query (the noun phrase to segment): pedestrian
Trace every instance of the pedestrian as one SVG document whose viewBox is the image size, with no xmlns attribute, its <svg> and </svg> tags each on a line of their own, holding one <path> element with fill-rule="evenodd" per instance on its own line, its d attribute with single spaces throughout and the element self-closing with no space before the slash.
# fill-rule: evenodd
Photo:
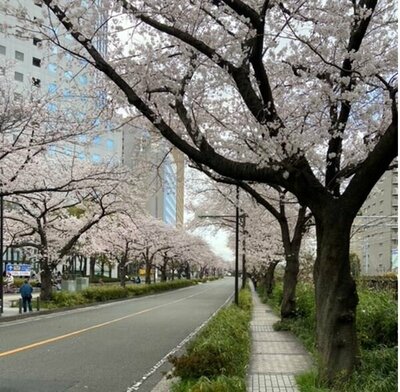
<svg viewBox="0 0 400 392">
<path fill-rule="evenodd" d="M 21 294 L 24 312 L 27 312 L 27 308 L 28 306 L 30 313 L 32 310 L 32 295 L 33 289 L 31 285 L 30 286 L 29 281 L 30 280 L 26 279 L 20 289 L 20 294 Z"/>
<path fill-rule="evenodd" d="M 8 273 L 6 279 L 5 284 L 6 282 L 6 292 L 8 293 L 12 293 L 13 291 L 14 282 L 14 278 L 12 274 L 10 273 Z"/>
<path fill-rule="evenodd" d="M 61 287 L 62 279 L 62 275 L 60 271 L 58 271 L 56 277 L 56 288 L 59 292 L 60 291 L 62 286 Z"/>
</svg>

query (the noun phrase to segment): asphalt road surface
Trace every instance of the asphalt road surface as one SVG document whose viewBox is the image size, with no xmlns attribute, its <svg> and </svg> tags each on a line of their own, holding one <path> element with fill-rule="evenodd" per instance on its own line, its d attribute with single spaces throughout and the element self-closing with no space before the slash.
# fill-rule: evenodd
<svg viewBox="0 0 400 392">
<path fill-rule="evenodd" d="M 63 392 L 68 391 L 125 392 L 148 392 L 161 380 L 163 373 L 171 366 L 165 358 L 176 350 L 230 298 L 233 292 L 234 283 L 232 278 L 226 278 L 221 280 L 156 295 L 99 305 L 66 312 L 49 314 L 0 324 L 0 392 Z"/>
</svg>

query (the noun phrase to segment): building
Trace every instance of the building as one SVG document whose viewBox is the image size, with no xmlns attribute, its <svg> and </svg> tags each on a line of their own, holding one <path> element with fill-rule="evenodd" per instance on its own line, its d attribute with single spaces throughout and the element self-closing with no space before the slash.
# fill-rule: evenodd
<svg viewBox="0 0 400 392">
<path fill-rule="evenodd" d="M 55 45 L 42 41 L 40 35 L 36 36 L 17 27 L 18 23 L 17 19 L 11 16 L 0 13 L 0 78 L 3 83 L 0 84 L 0 94 L 8 97 L 16 102 L 29 97 L 31 93 L 39 93 L 45 100 L 50 119 L 52 114 L 63 113 L 65 121 L 73 117 L 75 121 L 81 122 L 83 130 L 86 126 L 91 129 L 86 136 L 84 132 L 73 140 L 64 142 L 51 146 L 49 154 L 62 154 L 97 163 L 121 160 L 122 137 L 121 132 L 113 132 L 112 116 L 103 115 L 105 111 L 106 96 L 102 77 L 97 73 L 91 71 L 90 66 L 83 60 L 78 60 L 68 53 L 63 52 Z M 100 27 L 95 43 L 98 50 L 103 54 L 107 54 L 107 32 L 106 15 L 100 15 L 98 23 Z M 18 2 L 25 7 L 28 15 L 32 18 L 43 18 L 42 2 L 34 0 L 21 0 Z M 47 25 L 52 26 L 52 31 L 48 31 L 49 37 L 52 33 L 60 42 L 73 40 L 72 36 L 65 31 L 54 17 Z M 23 250 L 16 249 L 7 249 L 4 262 L 23 262 L 26 256 Z M 89 7 L 89 2 L 82 1 L 82 5 Z"/>
<path fill-rule="evenodd" d="M 380 275 L 389 272 L 397 272 L 398 266 L 397 258 L 398 250 L 398 169 L 396 168 L 385 173 L 376 185 L 362 207 L 360 213 L 356 218 L 353 227 L 353 237 L 351 246 L 351 250 L 359 256 L 360 260 L 360 271 L 362 275 Z"/>
<path fill-rule="evenodd" d="M 90 136 L 82 135 L 73 142 L 55 146 L 49 153 L 62 153 L 68 155 L 74 155 L 81 159 L 89 160 L 95 163 L 121 159 L 121 133 L 112 131 L 112 121 L 106 121 L 106 116 L 98 116 L 105 104 L 105 94 L 102 81 L 98 74 L 93 72 L 84 60 L 78 60 L 68 53 L 62 52 L 56 45 L 46 44 L 38 37 L 33 36 L 18 28 L 9 28 L 5 30 L 4 25 L 12 26 L 18 24 L 16 19 L 8 15 L 0 14 L 0 74 L 13 81 L 13 93 L 15 101 L 33 89 L 39 89 L 42 96 L 47 95 L 47 108 L 50 113 L 61 111 L 88 126 L 93 131 Z M 20 2 L 25 6 L 29 15 L 33 18 L 43 18 L 41 1 L 24 0 Z M 53 32 L 48 32 L 61 41 L 73 40 L 70 34 L 65 33 L 58 22 L 54 17 L 48 25 L 53 27 Z M 106 34 L 107 24 L 102 24 L 103 20 L 99 20 L 100 32 L 97 37 L 96 44 L 99 51 L 106 53 L 107 49 Z"/>
<path fill-rule="evenodd" d="M 123 164 L 135 171 L 145 162 L 146 166 L 148 190 L 147 208 L 151 215 L 173 226 L 182 227 L 184 218 L 184 157 L 182 153 L 174 148 L 168 147 L 164 141 L 157 139 L 149 132 L 145 129 L 133 126 L 126 126 L 123 131 L 122 154 L 122 160 Z"/>
</svg>

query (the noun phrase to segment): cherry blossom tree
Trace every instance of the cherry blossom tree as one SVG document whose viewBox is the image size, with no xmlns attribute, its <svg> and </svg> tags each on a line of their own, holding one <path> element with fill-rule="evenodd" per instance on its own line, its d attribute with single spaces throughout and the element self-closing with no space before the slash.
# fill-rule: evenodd
<svg viewBox="0 0 400 392">
<path fill-rule="evenodd" d="M 42 165 L 46 158 L 61 154 L 78 157 L 84 151 L 86 146 L 100 133 L 104 131 L 104 127 L 98 125 L 114 119 L 114 127 L 118 126 L 120 121 L 113 115 L 112 106 L 87 110 L 84 115 L 79 115 L 72 101 L 64 101 L 62 107 L 54 104 L 61 100 L 59 94 L 49 94 L 44 92 L 36 87 L 28 87 L 22 92 L 16 84 L 11 82 L 15 68 L 14 64 L 8 64 L 4 75 L 0 75 L 0 171 L 0 194 L 5 195 L 19 193 L 36 192 L 43 188 L 43 182 L 30 174 L 34 172 L 44 177 L 45 181 L 46 174 L 37 170 L 38 165 Z M 53 189 L 58 189 L 62 186 L 68 186 L 68 179 L 65 183 L 61 179 L 51 185 Z M 54 105 L 54 109 L 49 110 L 49 105 Z"/>
<path fill-rule="evenodd" d="M 110 93 L 122 99 L 121 91 L 134 116 L 140 112 L 162 135 L 194 161 L 224 176 L 243 181 L 278 185 L 295 195 L 300 204 L 309 207 L 315 217 L 317 238 L 317 257 L 314 270 L 317 318 L 316 326 L 321 378 L 332 384 L 336 379 L 348 377 L 357 363 L 356 308 L 358 301 L 355 283 L 350 274 L 349 239 L 353 220 L 372 188 L 397 155 L 397 48 L 396 3 L 388 0 L 365 0 L 342 2 L 315 0 L 299 3 L 294 0 L 281 1 L 229 0 L 202 2 L 119 0 L 94 3 L 89 13 L 78 1 L 42 0 L 53 16 L 76 41 L 71 46 L 64 40 L 52 40 L 87 61 L 111 80 Z M 110 56 L 106 58 L 95 46 L 99 15 L 108 15 Z M 32 24 L 46 36 L 49 30 L 44 18 Z M 30 18 L 20 9 L 16 14 L 26 21 Z"/>
<path fill-rule="evenodd" d="M 123 201 L 118 192 L 118 186 L 123 178 L 116 170 L 112 171 L 114 179 L 102 180 L 101 175 L 96 177 L 94 173 L 99 172 L 99 167 L 89 167 L 84 163 L 77 165 L 56 166 L 53 160 L 53 171 L 47 171 L 47 179 L 43 186 L 51 188 L 53 184 L 51 176 L 53 172 L 55 176 L 68 177 L 76 169 L 79 174 L 92 172 L 91 176 L 87 175 L 85 181 L 81 180 L 75 184 L 74 189 L 60 192 L 52 191 L 12 195 L 7 198 L 6 225 L 7 238 L 11 239 L 7 246 L 16 247 L 29 247 L 37 250 L 37 256 L 41 271 L 41 299 L 48 300 L 51 296 L 52 287 L 51 280 L 52 272 L 73 249 L 77 244 L 80 237 L 105 217 L 121 211 L 124 205 Z"/>
<path fill-rule="evenodd" d="M 285 272 L 283 282 L 283 297 L 281 305 L 281 315 L 282 319 L 296 316 L 296 288 L 299 270 L 299 255 L 303 236 L 307 230 L 308 224 L 311 218 L 311 214 L 306 212 L 306 208 L 298 205 L 296 199 L 283 189 L 277 186 L 271 187 L 249 185 L 243 182 L 219 176 L 210 172 L 206 169 L 202 167 L 202 171 L 218 183 L 235 185 L 235 186 L 245 190 L 252 199 L 265 209 L 278 224 L 285 257 Z M 238 202 L 230 195 L 232 192 L 232 187 L 222 186 L 213 186 L 209 184 L 206 186 L 210 195 L 207 200 L 208 208 L 215 211 L 226 211 L 227 205 L 233 207 Z M 265 283 L 268 287 L 267 291 L 271 291 L 271 284 L 274 270 L 281 258 L 272 260 L 268 258 L 270 262 L 268 267 L 265 271 L 266 275 L 265 279 Z M 239 206 L 242 212 L 251 217 L 254 213 L 255 207 L 249 198 L 243 200 L 243 196 Z M 247 223 L 246 227 L 254 233 L 252 223 Z M 242 267 L 244 275 L 246 273 L 245 269 L 246 263 L 244 262 Z M 256 224 L 257 229 L 264 233 L 259 224 Z M 268 242 L 264 241 L 267 248 L 269 246 Z M 233 221 L 229 224 L 233 227 Z M 270 253 L 266 248 L 266 254 Z M 260 213 L 256 208 L 257 214 Z M 201 204 L 205 204 L 203 200 Z"/>
</svg>

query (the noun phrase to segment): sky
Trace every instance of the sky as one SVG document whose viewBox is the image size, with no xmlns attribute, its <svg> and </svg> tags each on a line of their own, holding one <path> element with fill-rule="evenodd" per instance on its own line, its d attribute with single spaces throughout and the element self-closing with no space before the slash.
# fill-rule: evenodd
<svg viewBox="0 0 400 392">
<path fill-rule="evenodd" d="M 213 252 L 228 262 L 233 263 L 234 259 L 234 253 L 232 249 L 228 245 L 228 239 L 229 235 L 226 231 L 221 229 L 215 232 L 210 230 L 204 229 L 197 229 L 193 231 L 193 234 L 197 235 L 204 239 L 210 246 Z"/>
</svg>

